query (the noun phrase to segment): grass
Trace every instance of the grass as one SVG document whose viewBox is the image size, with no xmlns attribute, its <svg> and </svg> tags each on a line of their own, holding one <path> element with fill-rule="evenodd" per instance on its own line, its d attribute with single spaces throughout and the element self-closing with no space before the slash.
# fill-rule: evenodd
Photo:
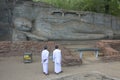
<svg viewBox="0 0 120 80">
<path fill-rule="evenodd" d="M 91 11 L 101 13 L 105 13 L 105 1 L 103 0 L 32 0 L 35 2 L 41 2 L 39 1 L 44 2 L 46 2 L 50 4 L 59 8 L 70 10 L 85 11 Z M 120 3 L 119 5 L 120 1 L 116 0 L 115 2 L 115 0 L 111 0 L 110 5 L 110 9 L 108 14 L 117 15 L 115 16 L 120 16 Z"/>
<path fill-rule="evenodd" d="M 71 10 L 77 10 L 78 8 L 78 3 L 81 3 L 79 2 L 83 0 L 32 0 L 35 2 L 40 2 L 38 1 L 45 2 L 46 2 L 55 6 L 59 8 L 61 8 Z"/>
</svg>

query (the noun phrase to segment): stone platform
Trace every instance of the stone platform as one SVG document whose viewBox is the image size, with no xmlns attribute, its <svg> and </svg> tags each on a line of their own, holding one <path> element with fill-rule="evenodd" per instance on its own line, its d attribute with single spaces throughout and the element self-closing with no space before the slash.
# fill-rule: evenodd
<svg viewBox="0 0 120 80">
<path fill-rule="evenodd" d="M 106 61 L 119 60 L 120 62 L 120 40 L 102 40 L 97 42 L 97 47 L 101 49 L 99 50 L 104 54 L 102 56 L 104 57 L 102 59 Z"/>
<path fill-rule="evenodd" d="M 79 58 L 79 54 L 74 54 L 67 48 L 62 45 L 59 44 L 52 41 L 44 42 L 27 41 L 12 41 L 14 42 L 8 41 L 1 41 L 0 44 L 0 56 L 4 57 L 7 56 L 24 56 L 22 55 L 26 52 L 33 53 L 31 54 L 40 56 L 41 52 L 42 51 L 44 46 L 47 45 L 48 47 L 48 49 L 50 53 L 50 57 L 52 57 L 52 52 L 55 48 L 55 45 L 59 45 L 60 50 L 61 48 L 62 54 L 62 63 L 64 66 L 73 65 L 78 65 L 82 64 L 82 60 Z"/>
</svg>

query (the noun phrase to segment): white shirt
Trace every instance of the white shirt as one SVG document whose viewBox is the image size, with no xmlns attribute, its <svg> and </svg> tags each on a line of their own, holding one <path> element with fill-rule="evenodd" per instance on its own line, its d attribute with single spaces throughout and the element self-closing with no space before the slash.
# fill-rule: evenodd
<svg viewBox="0 0 120 80">
<path fill-rule="evenodd" d="M 61 50 L 59 49 L 55 49 L 53 52 L 53 61 L 56 63 L 61 63 L 61 57 L 62 59 L 61 54 Z"/>
<path fill-rule="evenodd" d="M 41 62 L 44 63 L 48 63 L 48 62 L 49 58 L 48 60 L 49 56 L 49 51 L 47 50 L 43 50 L 41 54 Z"/>
</svg>

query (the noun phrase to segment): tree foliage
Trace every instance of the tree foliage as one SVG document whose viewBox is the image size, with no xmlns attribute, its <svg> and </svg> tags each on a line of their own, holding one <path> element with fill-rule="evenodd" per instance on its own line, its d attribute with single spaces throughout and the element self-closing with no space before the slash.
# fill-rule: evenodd
<svg viewBox="0 0 120 80">
<path fill-rule="evenodd" d="M 113 15 L 120 16 L 120 0 L 32 0 L 36 2 L 41 1 L 49 3 L 57 7 L 70 10 L 79 10 L 82 11 L 80 10 L 85 11 L 91 11 L 101 13 L 112 14 Z"/>
</svg>

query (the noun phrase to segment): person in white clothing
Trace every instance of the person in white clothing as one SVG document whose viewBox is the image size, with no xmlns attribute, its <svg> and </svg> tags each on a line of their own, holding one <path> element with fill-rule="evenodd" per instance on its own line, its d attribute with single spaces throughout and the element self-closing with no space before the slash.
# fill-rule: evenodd
<svg viewBox="0 0 120 80">
<path fill-rule="evenodd" d="M 41 54 L 41 61 L 43 69 L 43 73 L 46 75 L 50 74 L 48 72 L 48 67 L 49 55 L 49 51 L 47 50 L 47 46 L 45 46 L 44 49 Z"/>
<path fill-rule="evenodd" d="M 54 72 L 57 74 L 61 73 L 62 71 L 63 73 L 61 66 L 61 62 L 62 58 L 61 51 L 62 50 L 58 49 L 58 44 L 57 46 L 56 44 L 55 49 L 53 52 L 53 56 L 54 68 Z"/>
</svg>

